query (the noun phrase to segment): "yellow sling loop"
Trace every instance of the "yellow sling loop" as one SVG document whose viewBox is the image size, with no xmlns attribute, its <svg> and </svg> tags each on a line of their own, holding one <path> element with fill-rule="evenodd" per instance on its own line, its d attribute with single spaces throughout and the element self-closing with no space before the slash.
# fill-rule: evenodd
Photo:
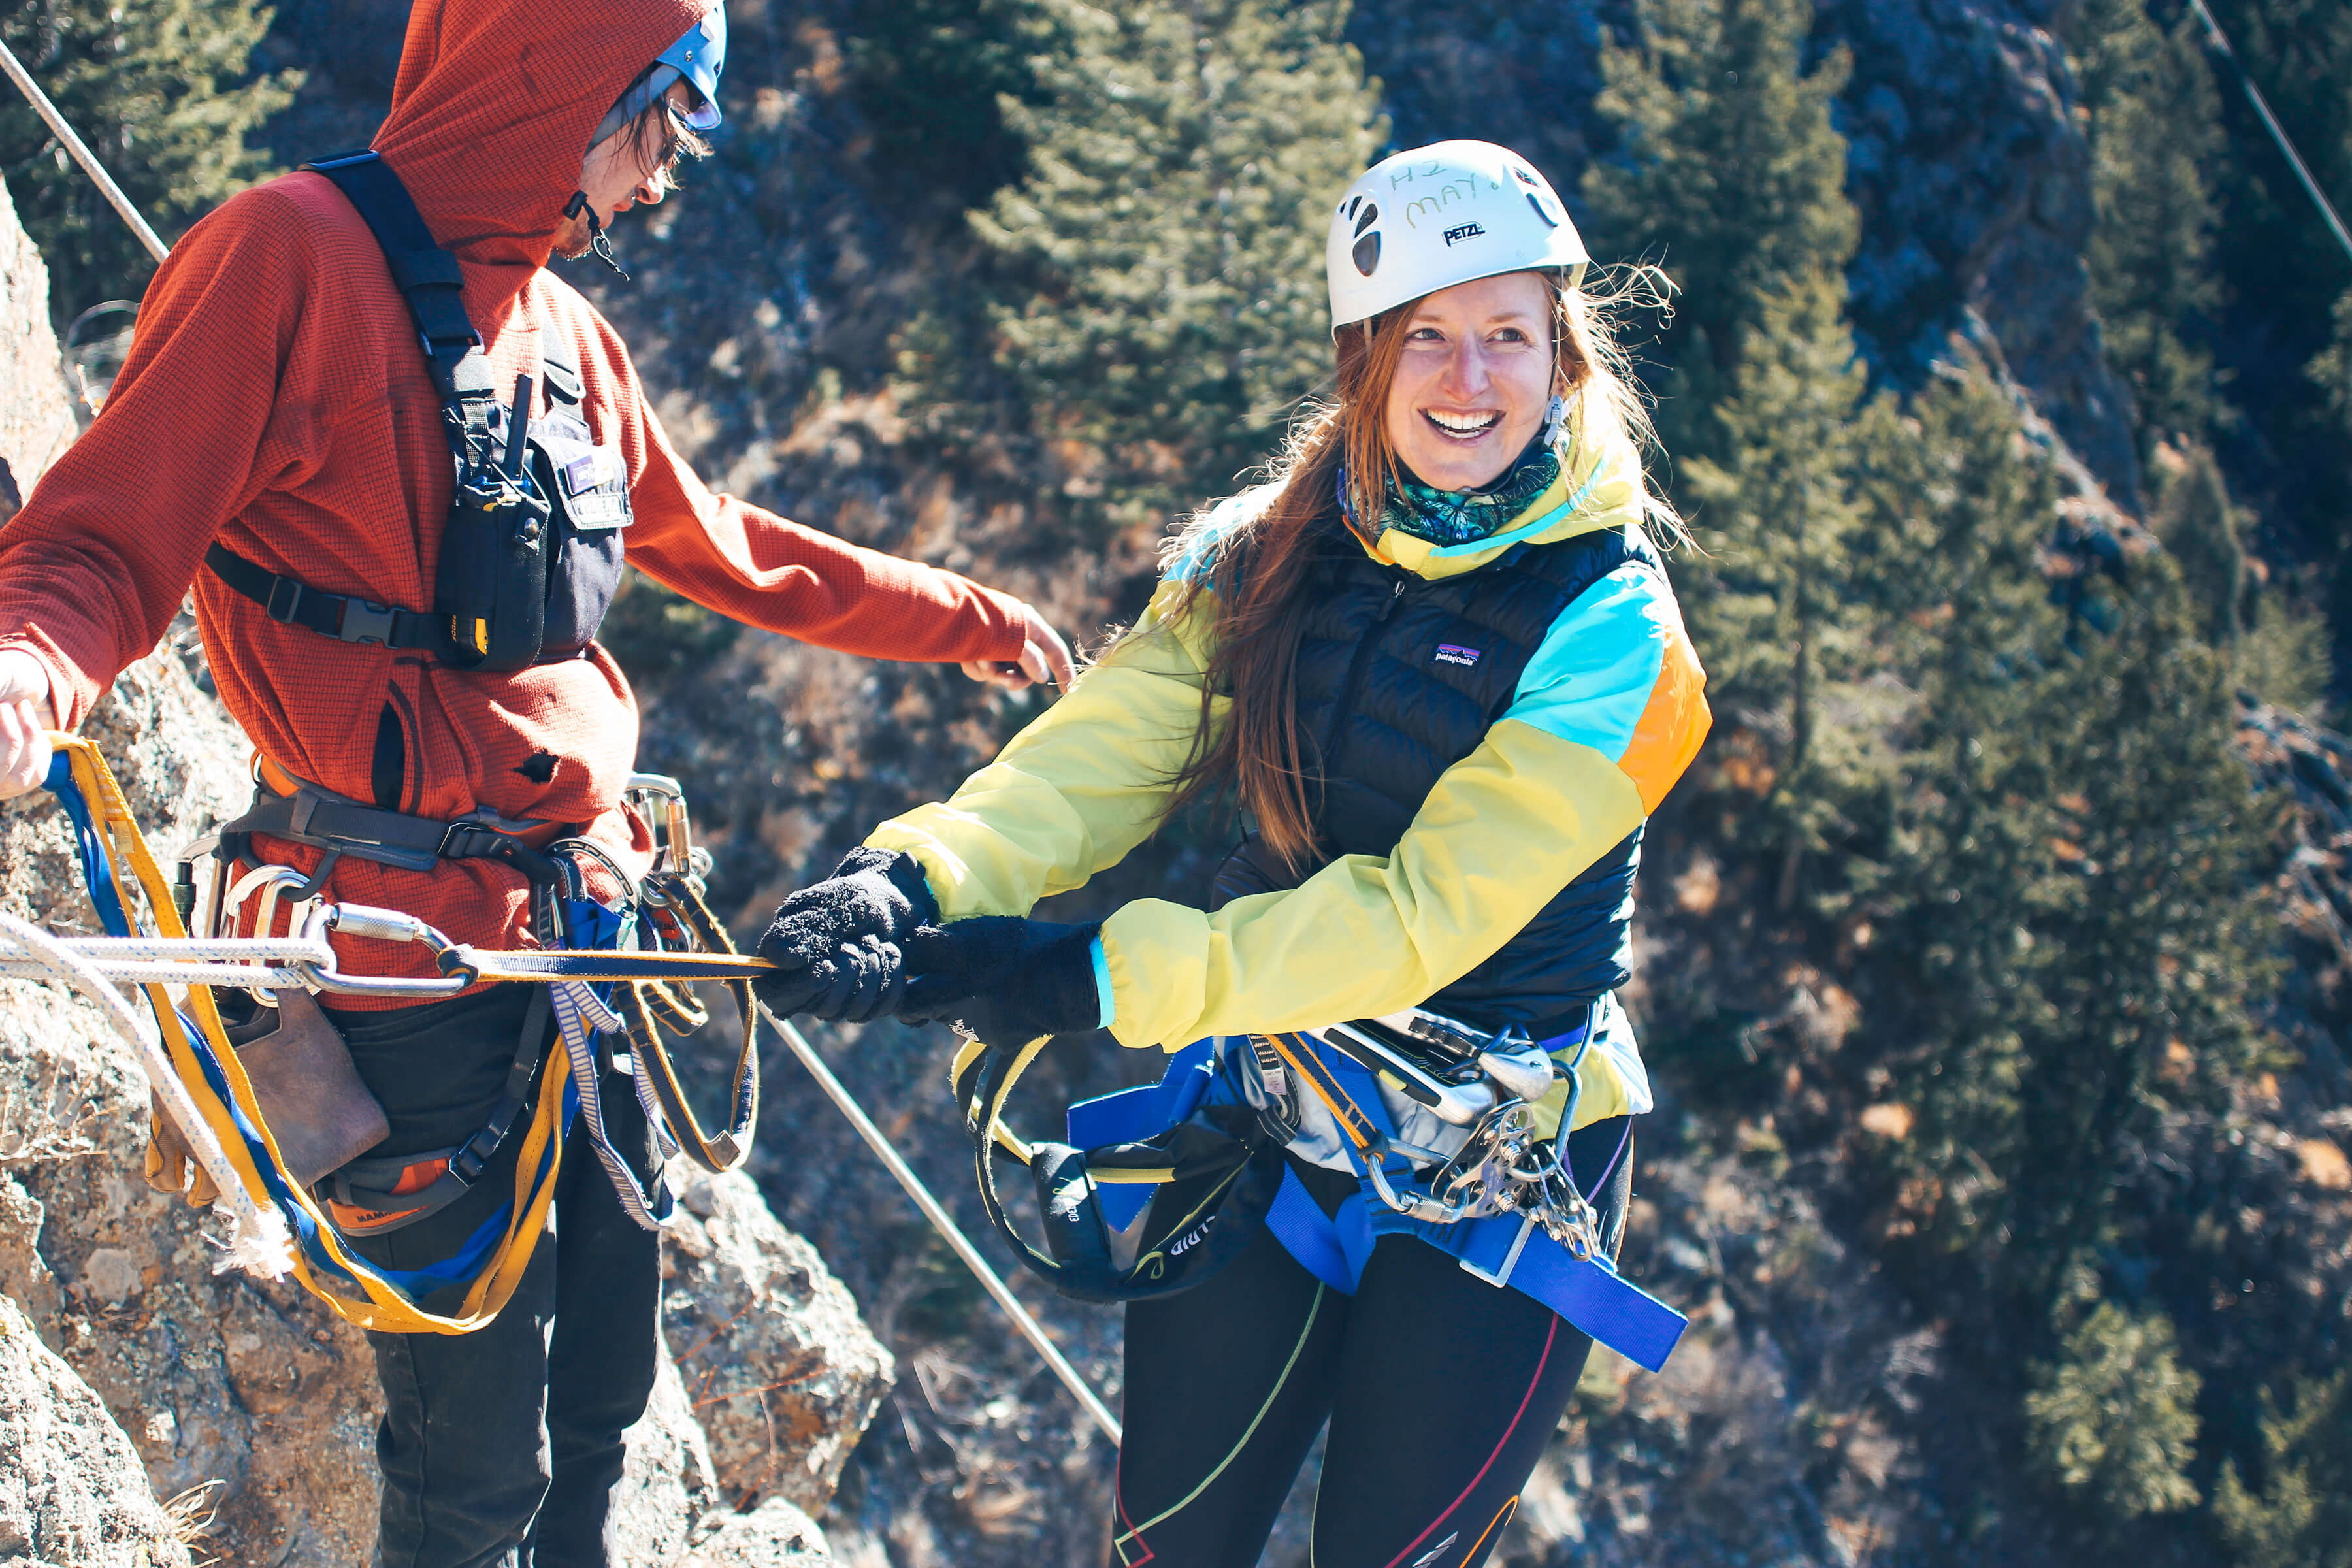
<svg viewBox="0 0 2352 1568">
<path fill-rule="evenodd" d="M 504 1307 L 518 1285 L 545 1225 L 562 1158 L 561 1121 L 569 1067 L 562 1052 L 551 1053 L 519 1157 L 508 1229 L 469 1286 L 456 1314 L 443 1317 L 422 1310 L 409 1293 L 347 1247 L 316 1202 L 289 1175 L 206 986 L 190 986 L 186 1000 L 203 1044 L 191 1037 L 165 984 L 145 985 L 172 1064 L 256 1204 L 281 1214 L 294 1233 L 293 1270 L 302 1285 L 339 1316 L 360 1327 L 383 1332 L 460 1334 L 483 1327 Z M 68 758 L 72 777 L 105 844 L 116 894 L 126 911 L 138 909 L 134 882 L 160 936 L 186 938 L 170 889 L 99 748 L 86 739 L 52 732 L 51 745 Z"/>
</svg>

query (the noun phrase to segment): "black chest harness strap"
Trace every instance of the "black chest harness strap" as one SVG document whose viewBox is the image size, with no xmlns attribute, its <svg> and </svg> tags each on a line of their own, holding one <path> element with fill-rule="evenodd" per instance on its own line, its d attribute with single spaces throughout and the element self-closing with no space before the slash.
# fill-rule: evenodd
<svg viewBox="0 0 2352 1568">
<path fill-rule="evenodd" d="M 345 642 L 420 651 L 463 668 L 504 672 L 543 662 L 550 567 L 562 550 L 549 500 L 531 478 L 523 438 L 530 417 L 526 377 L 510 413 L 500 408 L 482 339 L 465 311 L 463 268 L 456 255 L 439 246 L 397 174 L 371 149 L 301 164 L 333 183 L 366 223 L 411 315 L 455 461 L 456 484 L 429 614 L 317 588 L 262 566 L 215 542 L 206 551 L 206 564 L 227 587 L 265 608 L 273 619 Z M 543 366 L 551 397 L 575 403 L 583 393 L 578 371 L 551 361 Z M 570 658 L 578 648 L 564 647 L 553 658 Z"/>
</svg>

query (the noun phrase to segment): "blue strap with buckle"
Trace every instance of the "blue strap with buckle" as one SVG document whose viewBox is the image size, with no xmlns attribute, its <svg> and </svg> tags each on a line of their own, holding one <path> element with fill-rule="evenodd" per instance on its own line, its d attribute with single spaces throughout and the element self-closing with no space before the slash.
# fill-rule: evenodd
<svg viewBox="0 0 2352 1568">
<path fill-rule="evenodd" d="M 1352 1295 L 1381 1235 L 1409 1235 L 1457 1259 L 1465 1270 L 1494 1286 L 1513 1288 L 1544 1304 L 1573 1326 L 1649 1371 L 1661 1370 L 1687 1324 L 1687 1318 L 1623 1278 L 1605 1255 L 1580 1259 L 1528 1216 L 1506 1214 L 1444 1226 L 1414 1221 L 1377 1200 L 1359 1161 L 1360 1188 L 1328 1216 L 1295 1173 L 1288 1168 L 1265 1223 L 1290 1255 L 1318 1279 L 1344 1294 Z M 1205 1100 L 1238 1101 L 1238 1090 L 1213 1065 L 1209 1040 L 1179 1052 L 1160 1081 L 1078 1103 L 1068 1110 L 1069 1142 L 1081 1149 L 1151 1137 L 1188 1117 Z M 1318 1045 L 1318 1060 L 1385 1136 L 1395 1136 L 1373 1074 L 1352 1058 Z M 1121 1184 L 1096 1189 L 1105 1222 L 1123 1229 L 1149 1202 L 1152 1187 Z M 1385 1172 L 1392 1184 L 1426 1188 L 1413 1180 L 1402 1156 L 1392 1156 Z M 1538 1044 L 1548 1053 L 1581 1043 L 1589 1024 Z"/>
</svg>

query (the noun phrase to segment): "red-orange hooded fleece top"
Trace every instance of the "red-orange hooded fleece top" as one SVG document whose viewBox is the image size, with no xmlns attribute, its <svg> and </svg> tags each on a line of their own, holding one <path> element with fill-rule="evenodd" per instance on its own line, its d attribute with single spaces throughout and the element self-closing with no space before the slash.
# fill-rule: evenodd
<svg viewBox="0 0 2352 1568">
<path fill-rule="evenodd" d="M 389 704 L 404 733 L 404 811 L 449 820 L 485 806 L 508 817 L 578 824 L 642 869 L 646 836 L 616 805 L 637 745 L 637 713 L 625 676 L 605 650 L 509 674 L 463 673 L 415 652 L 341 642 L 277 621 L 200 566 L 211 542 L 317 588 L 427 611 L 454 479 L 451 454 L 412 320 L 369 229 L 325 177 L 298 172 L 239 194 L 189 231 L 146 291 L 136 345 L 104 410 L 0 535 L 0 647 L 24 647 L 48 666 L 63 726 L 77 725 L 122 668 L 155 645 L 190 584 L 221 698 L 263 754 L 294 775 L 366 801 L 379 718 Z M 671 447 L 616 332 L 572 287 L 544 268 L 592 130 L 633 78 L 709 8 L 705 0 L 421 0 L 412 13 L 390 115 L 372 143 L 406 184 L 432 231 L 464 264 L 466 305 L 501 388 L 560 344 L 583 373 L 583 416 L 601 445 L 617 446 L 633 489 L 627 561 L 702 605 L 748 623 L 852 654 L 910 660 L 1016 659 L 1024 644 L 1020 603 L 947 572 L 856 547 L 707 489 Z M 332 872 L 329 897 L 415 912 L 463 942 L 527 946 L 525 885 L 503 866 L 471 859 L 416 874 L 346 857 Z M 364 973 L 430 973 L 422 952 L 362 942 L 345 949 L 344 963 Z M 272 857 L 310 869 L 317 852 L 263 839 Z"/>
</svg>

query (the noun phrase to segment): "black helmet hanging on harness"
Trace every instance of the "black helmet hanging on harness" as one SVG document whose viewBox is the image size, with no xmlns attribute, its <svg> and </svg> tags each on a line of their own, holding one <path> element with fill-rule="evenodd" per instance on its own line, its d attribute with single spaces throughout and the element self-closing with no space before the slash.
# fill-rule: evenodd
<svg viewBox="0 0 2352 1568">
<path fill-rule="evenodd" d="M 1108 1304 L 1173 1295 L 1205 1281 L 1250 1242 L 1275 1200 L 1285 1173 L 1283 1147 L 1297 1131 L 1277 1117 L 1243 1105 L 1205 1103 L 1209 1070 L 1171 1072 L 1161 1084 L 1091 1102 L 1110 1111 L 1087 1122 L 1073 1107 L 1071 1133 L 1094 1144 L 1022 1141 L 999 1118 L 1020 1076 L 1049 1042 L 1041 1037 L 1016 1050 L 966 1038 L 951 1068 L 954 1092 L 974 1145 L 978 1186 L 990 1219 L 1027 1266 L 1073 1299 Z M 1033 1247 L 1013 1226 L 997 1190 L 994 1160 L 1000 1151 L 1027 1165 L 1045 1222 L 1046 1250 Z"/>
</svg>

